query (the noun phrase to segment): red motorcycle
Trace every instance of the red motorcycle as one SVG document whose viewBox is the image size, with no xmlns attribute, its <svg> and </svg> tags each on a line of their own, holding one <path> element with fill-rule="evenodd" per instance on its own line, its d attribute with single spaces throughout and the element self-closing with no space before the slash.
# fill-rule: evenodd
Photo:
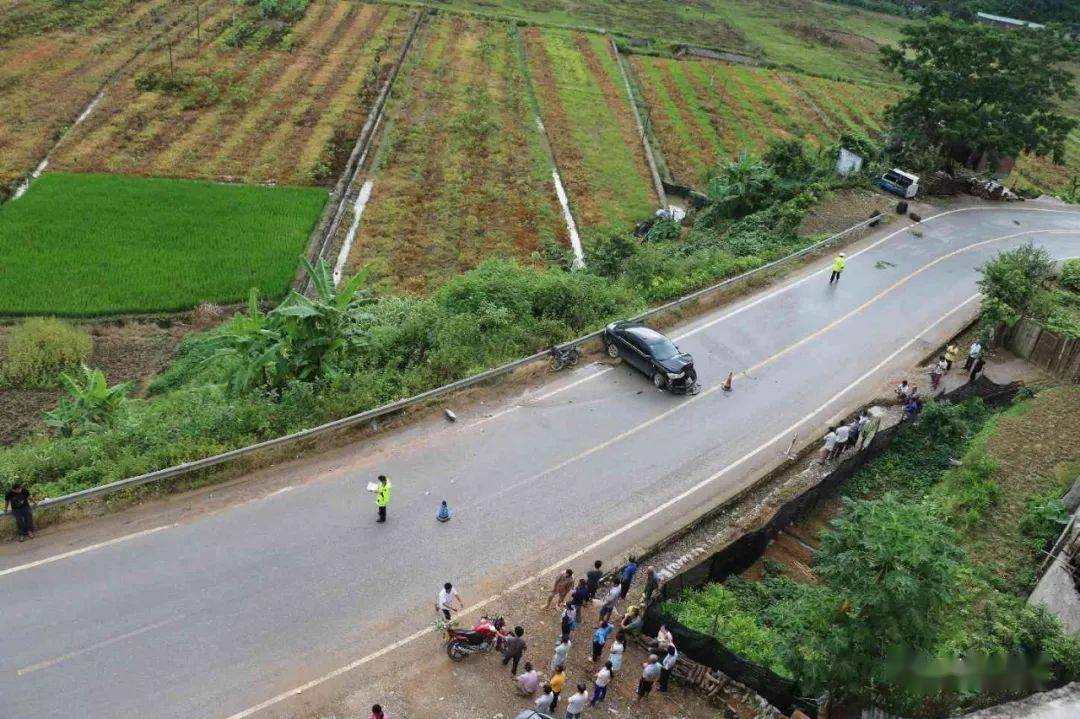
<svg viewBox="0 0 1080 719">
<path fill-rule="evenodd" d="M 500 647 L 505 636 L 503 629 L 505 622 L 502 617 L 490 618 L 484 615 L 472 630 L 465 630 L 458 627 L 454 621 L 445 625 L 446 639 L 446 651 L 450 659 L 457 662 L 463 661 L 469 655 L 479 653 L 485 653 Z"/>
</svg>

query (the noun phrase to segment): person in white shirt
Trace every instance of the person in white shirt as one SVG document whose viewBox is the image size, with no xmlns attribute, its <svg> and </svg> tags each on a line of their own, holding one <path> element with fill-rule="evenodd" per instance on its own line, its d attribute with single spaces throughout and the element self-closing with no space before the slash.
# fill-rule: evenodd
<svg viewBox="0 0 1080 719">
<path fill-rule="evenodd" d="M 599 670 L 594 679 L 594 690 L 592 698 L 590 702 L 590 706 L 594 706 L 598 703 L 605 701 L 608 686 L 611 680 L 613 672 L 613 665 L 610 660 L 605 663 L 604 667 Z"/>
<path fill-rule="evenodd" d="M 552 662 L 551 667 L 553 669 L 558 666 L 565 666 L 567 662 L 567 657 L 572 645 L 570 640 L 560 638 L 556 645 Z"/>
<path fill-rule="evenodd" d="M 831 456 L 835 448 L 837 439 L 835 427 L 830 426 L 828 432 L 824 438 L 824 444 L 821 450 L 820 459 L 822 462 L 826 462 Z"/>
<path fill-rule="evenodd" d="M 613 676 L 620 671 L 623 659 L 623 655 L 625 650 L 625 634 L 620 631 L 616 633 L 615 640 L 611 646 L 608 657 Z"/>
<path fill-rule="evenodd" d="M 577 693 L 573 694 L 569 699 L 565 715 L 565 719 L 580 719 L 582 713 L 589 700 L 586 684 L 580 682 L 577 686 Z"/>
<path fill-rule="evenodd" d="M 661 669 L 658 690 L 665 693 L 668 691 L 668 682 L 677 662 L 677 649 L 671 644 L 667 649 L 661 664 Z"/>
<path fill-rule="evenodd" d="M 451 621 L 452 611 L 460 611 L 462 608 L 462 601 L 457 591 L 449 581 L 443 585 L 443 589 L 438 594 L 436 605 L 437 611 L 441 611 L 447 621 Z"/>
<path fill-rule="evenodd" d="M 982 346 L 979 340 L 975 340 L 970 346 L 968 356 L 965 362 L 964 369 L 969 370 L 976 359 L 980 357 L 982 352 Z"/>
<path fill-rule="evenodd" d="M 650 693 L 653 685 L 660 676 L 662 668 L 657 655 L 650 655 L 647 661 L 643 663 L 642 675 L 637 690 L 637 695 L 634 701 L 637 703 Z"/>
<path fill-rule="evenodd" d="M 514 680 L 516 688 L 519 694 L 523 696 L 533 696 L 539 687 L 538 676 L 536 671 L 530 662 L 526 662 L 524 666 L 524 673 L 517 676 Z"/>
<path fill-rule="evenodd" d="M 548 712 L 552 703 L 554 700 L 554 693 L 550 684 L 544 684 L 542 695 L 535 700 L 534 705 L 539 712 Z"/>
<path fill-rule="evenodd" d="M 833 452 L 833 457 L 839 457 L 845 451 L 850 431 L 848 425 L 843 424 L 836 428 L 836 443 Z"/>
</svg>

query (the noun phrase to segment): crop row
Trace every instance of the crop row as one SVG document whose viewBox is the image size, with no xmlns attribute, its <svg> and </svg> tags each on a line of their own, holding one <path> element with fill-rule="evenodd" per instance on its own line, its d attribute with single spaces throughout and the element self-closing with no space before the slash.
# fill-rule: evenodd
<svg viewBox="0 0 1080 719">
<path fill-rule="evenodd" d="M 883 126 L 882 109 L 896 100 L 898 92 L 889 88 L 867 87 L 805 75 L 699 60 L 682 61 L 648 56 L 632 56 L 632 64 L 640 89 L 643 108 L 675 182 L 699 186 L 716 163 L 731 159 L 743 151 L 760 152 L 774 139 L 800 138 L 816 145 L 835 140 L 842 133 L 852 131 L 877 131 Z"/>
<path fill-rule="evenodd" d="M 294 184 L 326 183 L 341 166 L 362 123 L 381 74 L 389 64 L 408 24 L 406 9 L 332 0 L 313 4 L 280 44 L 233 47 L 228 41 L 238 23 L 245 22 L 230 3 L 209 6 L 203 17 L 201 43 L 191 34 L 172 47 L 172 66 L 166 46 L 145 55 L 129 77 L 112 87 L 96 112 L 61 145 L 54 166 L 69 170 Z"/>
</svg>

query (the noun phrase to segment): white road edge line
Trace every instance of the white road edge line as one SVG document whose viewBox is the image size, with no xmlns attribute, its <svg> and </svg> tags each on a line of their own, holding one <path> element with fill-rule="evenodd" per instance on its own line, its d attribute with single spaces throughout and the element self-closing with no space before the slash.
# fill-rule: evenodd
<svg viewBox="0 0 1080 719">
<path fill-rule="evenodd" d="M 780 440 L 789 438 L 792 432 L 817 416 L 922 338 L 979 297 L 976 293 L 941 317 L 838 393 L 833 398 L 787 428 L 778 433 L 754 450 L 646 513 L 557 562 L 514 584 L 506 590 L 462 610 L 461 615 L 472 613 L 562 567 L 589 552 L 634 528 L 702 489 L 736 468 L 744 464 Z M 231 715 L 226 719 L 244 719 L 362 666 L 435 631 L 435 627 L 426 627 L 376 651 L 295 688 L 271 698 L 259 704 Z"/>
<path fill-rule="evenodd" d="M 97 643 L 21 669 L 17 670 L 17 676 L 21 676 L 53 666 L 60 663 L 145 633 L 179 621 L 180 617 L 175 617 L 149 625 Z"/>
<path fill-rule="evenodd" d="M 0 577 L 26 570 L 110 546 L 179 526 L 179 522 L 129 534 L 67 552 L 55 555 L 39 560 L 9 568 L 0 571 Z"/>
</svg>

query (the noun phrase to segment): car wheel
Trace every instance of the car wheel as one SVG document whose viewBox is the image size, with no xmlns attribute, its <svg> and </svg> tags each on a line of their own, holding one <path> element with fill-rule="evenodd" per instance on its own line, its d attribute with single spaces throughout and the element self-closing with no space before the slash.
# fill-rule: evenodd
<svg viewBox="0 0 1080 719">
<path fill-rule="evenodd" d="M 665 374 L 658 371 L 653 374 L 652 378 L 654 386 L 659 389 L 665 389 L 667 385 L 667 379 Z"/>
<path fill-rule="evenodd" d="M 619 356 L 619 352 L 617 346 L 612 342 L 608 342 L 606 345 L 606 351 L 609 357 L 616 360 Z"/>
</svg>

